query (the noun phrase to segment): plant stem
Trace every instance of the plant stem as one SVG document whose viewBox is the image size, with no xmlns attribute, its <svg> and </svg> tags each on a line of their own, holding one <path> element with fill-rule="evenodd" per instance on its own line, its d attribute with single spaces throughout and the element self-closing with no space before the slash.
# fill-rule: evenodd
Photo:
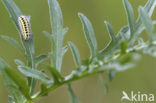
<svg viewBox="0 0 156 103">
<path fill-rule="evenodd" d="M 74 77 L 67 79 L 66 79 L 63 81 L 59 83 L 55 84 L 54 84 L 47 89 L 46 91 L 42 92 L 38 92 L 36 96 L 35 95 L 33 99 L 32 97 L 32 101 L 34 101 L 38 99 L 42 96 L 46 94 L 51 91 L 52 91 L 61 86 L 67 83 L 78 80 L 82 78 L 83 78 L 99 73 L 104 72 L 104 70 L 100 69 L 102 70 L 96 71 L 97 68 L 94 68 L 96 69 L 92 72 L 91 73 L 87 72 L 82 75 L 80 75 L 80 76 L 76 78 Z"/>
<path fill-rule="evenodd" d="M 26 51 L 27 55 L 28 67 L 32 68 L 33 69 L 37 69 L 35 68 L 34 57 L 34 49 L 33 51 L 31 46 L 33 46 L 29 44 L 28 46 L 27 44 L 27 50 Z M 28 84 L 30 88 L 30 94 L 32 94 L 35 87 L 36 82 L 37 81 L 33 78 L 28 77 Z"/>
<path fill-rule="evenodd" d="M 104 72 L 106 70 L 108 70 L 108 68 L 104 67 L 106 65 L 101 65 L 97 67 L 96 67 L 93 69 L 92 70 L 90 73 L 89 70 L 88 68 L 85 69 L 89 71 L 87 71 L 85 72 L 80 75 L 76 76 L 78 77 L 73 76 L 73 74 L 71 74 L 65 77 L 64 80 L 58 83 L 55 83 L 53 84 L 43 92 L 39 92 L 32 97 L 32 101 L 34 101 L 38 99 L 42 96 L 50 92 L 63 85 L 67 83 L 81 79 L 92 75 Z M 127 51 L 127 55 L 128 54 L 135 51 L 136 52 L 138 52 L 146 47 L 147 47 L 148 44 L 145 43 L 144 45 L 140 45 L 140 47 L 137 47 L 139 49 L 136 49 L 136 47 L 131 48 L 130 47 Z M 156 42 L 151 43 L 154 45 L 156 45 Z M 120 57 L 119 55 L 118 57 Z M 111 69 L 110 67 L 109 69 Z M 109 61 L 108 62 L 109 64 Z M 104 68 L 106 69 L 103 69 Z"/>
</svg>

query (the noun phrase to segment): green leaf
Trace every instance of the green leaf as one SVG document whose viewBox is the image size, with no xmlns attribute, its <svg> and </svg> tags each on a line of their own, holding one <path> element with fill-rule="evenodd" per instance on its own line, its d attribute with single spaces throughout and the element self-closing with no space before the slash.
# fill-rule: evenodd
<svg viewBox="0 0 156 103">
<path fill-rule="evenodd" d="M 116 74 L 116 71 L 112 70 L 110 70 L 108 74 L 109 75 L 109 79 L 111 82 L 114 78 Z"/>
<path fill-rule="evenodd" d="M 41 89 L 41 93 L 44 93 L 47 89 L 47 85 L 43 83 L 42 83 L 40 87 Z M 49 94 L 47 93 L 42 96 L 47 96 Z"/>
<path fill-rule="evenodd" d="M 2 74 L 3 80 L 7 88 L 8 88 L 8 92 L 13 96 L 14 96 L 14 101 L 17 103 L 21 103 L 21 100 L 22 102 L 25 98 L 22 96 L 21 95 L 21 94 L 18 87 L 12 80 L 8 75 L 5 70 L 6 67 L 9 67 L 7 63 L 6 65 L 6 62 L 4 60 L 0 59 L 0 73 Z"/>
<path fill-rule="evenodd" d="M 35 62 L 33 61 L 34 59 L 34 55 L 35 51 L 34 50 L 34 43 L 33 38 L 28 41 L 23 40 L 22 39 L 23 43 L 26 53 L 27 59 L 30 67 L 31 65 L 32 67 L 32 62 Z"/>
<path fill-rule="evenodd" d="M 51 40 L 52 39 L 52 35 L 48 32 L 47 31 L 43 31 L 43 34 L 48 38 Z"/>
<path fill-rule="evenodd" d="M 141 16 L 140 14 L 136 22 L 136 30 L 135 35 L 132 39 L 131 37 L 131 44 L 132 44 L 136 41 L 138 37 L 144 29 L 144 26 L 142 24 Z M 148 0 L 148 1 L 144 7 L 145 11 L 147 12 L 150 17 L 152 16 L 154 9 L 156 5 L 156 1 L 154 0 Z"/>
<path fill-rule="evenodd" d="M 63 57 L 68 50 L 68 46 L 64 46 L 66 47 L 63 47 L 62 53 L 63 51 L 62 55 Z"/>
<path fill-rule="evenodd" d="M 144 44 L 144 42 L 143 38 L 138 38 L 138 45 L 140 45 Z"/>
<path fill-rule="evenodd" d="M 135 22 L 133 9 L 131 5 L 128 0 L 123 0 L 124 6 L 127 14 L 128 22 L 130 30 L 131 36 L 132 38 L 134 36 L 135 28 L 136 30 L 135 26 Z"/>
<path fill-rule="evenodd" d="M 23 15 L 19 8 L 17 6 L 14 2 L 13 0 L 2 0 L 2 1 L 9 13 L 11 18 L 12 18 L 13 21 L 16 26 L 17 29 L 21 35 L 19 36 L 23 35 L 22 34 L 19 27 L 18 22 L 18 17 L 22 15 Z M 21 37 L 22 41 L 23 44 L 25 49 L 26 49 L 26 53 L 30 63 L 31 59 L 32 60 L 34 53 L 33 38 L 33 37 L 32 35 L 31 38 L 29 41 L 26 41 L 22 38 Z M 31 18 L 28 18 L 29 22 L 30 20 L 29 19 Z M 33 35 L 33 33 L 31 34 Z"/>
<path fill-rule="evenodd" d="M 98 56 L 98 58 L 102 59 L 105 57 L 103 56 L 108 57 L 116 53 L 118 49 L 119 51 L 120 47 L 120 43 L 122 40 L 121 35 L 119 38 L 117 35 L 116 42 L 115 43 L 111 41 L 109 42 L 105 48 L 101 50 Z"/>
<path fill-rule="evenodd" d="M 114 32 L 110 24 L 106 21 L 105 22 L 105 23 L 108 29 L 109 33 L 110 36 L 112 40 L 109 42 L 105 48 L 101 50 L 98 56 L 101 60 L 102 59 L 105 57 L 108 57 L 114 54 L 118 51 L 120 51 L 120 43 L 124 41 L 127 41 L 129 37 L 129 33 L 126 32 L 130 29 L 129 28 L 128 26 L 125 26 L 122 28 L 121 29 L 117 35 L 116 37 L 114 33 Z"/>
<path fill-rule="evenodd" d="M 117 35 L 116 37 L 114 33 L 114 32 L 110 24 L 106 21 L 105 22 L 105 23 L 109 32 L 109 34 L 112 40 L 109 42 L 105 48 L 101 50 L 98 56 L 100 59 L 105 58 L 103 57 L 108 57 L 114 54 L 118 51 L 120 51 L 120 43 L 124 41 L 128 41 L 128 40 L 130 36 L 129 31 L 128 33 L 129 27 L 127 26 L 125 26 L 122 28 L 121 29 Z"/>
<path fill-rule="evenodd" d="M 63 37 L 64 33 L 63 35 L 63 30 L 62 30 L 57 33 L 59 34 L 54 34 L 52 38 L 52 50 L 54 50 L 50 53 L 52 54 L 51 58 L 52 66 L 56 68 L 60 73 L 61 71 L 62 61 L 64 53 L 64 51 L 62 50 L 64 50 L 62 46 L 63 42 Z"/>
<path fill-rule="evenodd" d="M 42 81 L 46 83 L 53 83 L 53 81 L 44 73 L 37 70 L 34 70 L 28 67 L 24 66 L 19 66 L 18 68 L 20 72 L 29 77 L 31 77 Z"/>
<path fill-rule="evenodd" d="M 30 97 L 29 90 L 30 90 L 28 86 L 27 87 L 27 83 L 26 80 L 22 79 L 22 77 L 14 70 L 8 67 L 6 67 L 5 70 L 8 75 L 16 84 L 19 88 L 23 95 L 28 99 L 30 99 Z"/>
<path fill-rule="evenodd" d="M 151 17 L 155 8 L 156 4 L 156 0 L 148 0 L 147 4 L 144 6 L 144 8 L 150 17 Z"/>
<path fill-rule="evenodd" d="M 48 0 L 49 7 L 50 17 L 52 29 L 52 35 L 53 33 L 52 42 L 52 50 L 54 50 L 50 53 L 52 54 L 51 59 L 51 65 L 55 68 L 60 72 L 61 72 L 61 69 L 63 56 L 64 50 L 63 52 L 62 46 L 65 33 L 69 30 L 67 28 L 63 29 L 63 19 L 61 10 L 59 5 L 57 1 L 58 0 Z"/>
<path fill-rule="evenodd" d="M 47 67 L 53 77 L 55 81 L 55 82 L 59 82 L 63 80 L 63 78 L 59 72 L 57 71 L 58 70 L 53 67 L 49 65 L 47 65 Z"/>
<path fill-rule="evenodd" d="M 16 26 L 18 29 L 19 31 L 18 21 L 17 23 L 18 17 L 22 15 L 22 13 L 15 3 L 14 2 L 13 0 L 2 0 L 3 3 L 8 11 L 10 15 L 10 16 L 14 22 Z"/>
<path fill-rule="evenodd" d="M 97 44 L 96 39 L 92 25 L 89 20 L 88 20 L 86 16 L 85 17 L 82 13 L 78 13 L 79 16 L 82 23 L 85 36 L 86 39 L 90 49 L 91 55 L 93 57 L 95 57 L 97 54 L 97 50 L 98 52 L 97 48 Z"/>
<path fill-rule="evenodd" d="M 139 11 L 141 18 L 141 19 L 143 23 L 143 25 L 144 25 L 146 30 L 149 35 L 151 42 L 153 40 L 153 36 L 154 26 L 152 21 L 146 12 L 143 7 L 139 7 Z"/>
<path fill-rule="evenodd" d="M 48 0 L 49 8 L 50 17 L 51 25 L 53 33 L 54 34 L 55 34 L 59 31 L 62 30 L 63 26 L 63 19 L 61 9 L 57 1 L 58 0 Z"/>
<path fill-rule="evenodd" d="M 2 1 L 9 13 L 11 18 L 12 18 L 12 20 L 14 23 L 18 31 L 19 31 L 23 46 L 24 46 L 26 53 L 26 57 L 28 64 L 28 66 L 35 68 L 34 67 L 33 63 L 34 65 L 34 47 L 33 43 L 34 45 L 33 40 L 33 33 L 31 33 L 32 35 L 30 40 L 29 41 L 25 41 L 22 37 L 22 33 L 19 27 L 18 22 L 18 17 L 22 15 L 23 15 L 19 8 L 17 6 L 14 2 L 13 0 L 2 0 Z M 32 81 L 30 79 L 29 81 L 28 79 L 28 83 L 29 85 L 32 83 L 29 83 L 30 82 Z M 30 23 L 30 18 L 28 18 L 28 19 Z M 22 52 L 24 53 L 23 50 Z"/>
<path fill-rule="evenodd" d="M 70 95 L 70 103 L 80 103 L 80 102 L 74 93 L 71 87 L 70 83 L 68 83 L 68 91 Z"/>
<path fill-rule="evenodd" d="M 17 41 L 12 38 L 11 38 L 7 36 L 4 36 L 3 34 L 2 38 L 9 42 L 11 44 L 18 49 L 20 53 L 24 56 L 25 56 L 25 52 L 18 43 Z"/>
<path fill-rule="evenodd" d="M 150 17 L 152 16 L 154 9 L 156 5 L 156 1 L 154 0 L 148 0 L 148 1 L 144 7 L 145 11 L 147 12 Z M 137 30 L 139 30 L 141 26 L 142 23 L 141 16 L 140 14 L 137 20 L 136 25 Z"/>
<path fill-rule="evenodd" d="M 117 42 L 116 41 L 116 39 L 113 29 L 110 24 L 106 21 L 105 22 L 105 23 L 109 32 L 109 34 L 113 43 Z"/>
<path fill-rule="evenodd" d="M 133 62 L 132 62 L 121 64 L 119 62 L 115 62 L 114 60 L 114 62 L 110 62 L 106 64 L 101 66 L 94 69 L 92 70 L 97 70 L 98 72 L 106 70 L 114 70 L 116 72 L 122 72 L 126 70 L 134 67 L 137 59 L 138 59 L 138 56 L 136 55 L 132 55 L 136 57 L 133 57 Z"/>
<path fill-rule="evenodd" d="M 70 42 L 68 42 L 68 44 L 72 52 L 75 63 L 77 67 L 80 67 L 81 65 L 80 55 L 78 49 L 75 45 L 74 43 Z"/>
<path fill-rule="evenodd" d="M 15 59 L 15 63 L 19 66 L 24 66 L 25 65 L 21 60 Z"/>
<path fill-rule="evenodd" d="M 103 74 L 99 74 L 98 76 L 100 81 L 104 88 L 105 94 L 109 93 L 108 92 L 108 88 L 107 84 L 106 84 L 104 79 L 102 75 Z"/>
<path fill-rule="evenodd" d="M 146 44 L 144 43 L 143 45 L 149 45 L 145 47 L 143 51 L 144 54 L 146 54 L 150 55 L 154 57 L 156 57 L 156 43 L 153 42 L 153 45 L 152 42 L 147 42 Z"/>
<path fill-rule="evenodd" d="M 129 30 L 129 26 L 125 26 L 122 28 L 121 29 L 118 34 L 117 37 L 118 39 L 123 38 L 123 41 L 127 41 L 127 43 L 130 37 L 130 33 L 128 32 Z M 120 37 L 120 35 L 121 35 L 121 36 Z"/>
<path fill-rule="evenodd" d="M 48 55 L 44 54 L 42 54 L 40 55 L 35 58 L 35 63 L 37 69 L 37 65 L 44 61 L 48 59 Z"/>
<path fill-rule="evenodd" d="M 58 33 L 53 35 L 52 40 L 52 46 L 53 52 L 52 50 L 53 56 L 52 61 L 54 62 L 51 64 L 55 64 L 53 66 L 60 72 L 61 71 L 62 61 L 63 57 L 67 50 L 66 46 L 65 48 L 62 47 L 64 35 L 67 33 L 68 29 L 69 28 L 65 28 L 59 31 L 58 32 Z"/>
<path fill-rule="evenodd" d="M 107 56 L 107 57 L 115 53 L 116 50 L 117 52 L 117 48 L 119 51 L 120 47 L 120 42 L 122 41 L 126 41 L 131 42 L 129 43 L 130 45 L 134 44 L 134 43 L 137 39 L 139 34 L 144 30 L 144 27 L 141 25 L 142 23 L 140 16 L 139 17 L 136 23 L 135 24 L 136 29 L 135 30 L 134 37 L 130 37 L 130 33 L 129 28 L 130 27 L 126 26 L 122 28 L 121 29 L 119 33 L 117 34 L 116 38 L 118 42 L 117 41 L 116 45 L 112 45 L 114 44 L 111 42 L 102 50 L 100 51 L 99 58 L 103 58 L 103 56 Z M 154 8 L 156 4 L 156 1 L 154 0 L 149 0 L 147 4 L 146 4 L 144 8 L 146 8 L 147 11 L 150 16 L 152 15 Z M 126 0 L 123 2 L 125 3 L 131 7 L 128 1 Z M 125 8 L 126 10 L 126 7 Z M 129 38 L 129 41 L 128 40 Z"/>
<path fill-rule="evenodd" d="M 62 34 L 64 37 L 67 32 L 68 32 L 69 28 L 67 27 L 62 30 Z"/>
<path fill-rule="evenodd" d="M 18 101 L 13 98 L 15 97 L 11 96 L 8 96 L 8 103 L 25 103 L 26 101 L 26 100 L 23 96 L 19 95 L 19 99 L 20 98 Z"/>
</svg>

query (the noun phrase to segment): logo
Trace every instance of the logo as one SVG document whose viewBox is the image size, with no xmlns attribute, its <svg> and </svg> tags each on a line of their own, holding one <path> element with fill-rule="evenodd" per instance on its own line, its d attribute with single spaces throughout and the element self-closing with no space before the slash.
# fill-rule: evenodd
<svg viewBox="0 0 156 103">
<path fill-rule="evenodd" d="M 131 91 L 129 95 L 124 91 L 122 91 L 123 97 L 122 95 L 121 101 L 127 100 L 128 101 L 146 101 L 150 102 L 154 101 L 154 94 L 148 94 L 142 93 L 138 91 L 138 92 Z"/>
</svg>

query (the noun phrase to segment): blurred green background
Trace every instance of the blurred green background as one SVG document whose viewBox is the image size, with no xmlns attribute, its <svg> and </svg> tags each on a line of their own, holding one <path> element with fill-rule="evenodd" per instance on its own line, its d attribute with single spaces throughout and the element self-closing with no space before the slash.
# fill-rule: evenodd
<svg viewBox="0 0 156 103">
<path fill-rule="evenodd" d="M 84 13 L 91 21 L 93 25 L 98 42 L 99 50 L 103 48 L 109 42 L 109 38 L 108 33 L 104 24 L 104 20 L 109 21 L 112 25 L 116 33 L 117 33 L 119 29 L 123 26 L 127 24 L 126 16 L 122 2 L 122 0 L 58 0 L 62 9 L 64 20 L 64 26 L 69 27 L 69 31 L 65 37 L 64 44 L 65 45 L 67 41 L 72 41 L 76 44 L 79 49 L 82 59 L 88 58 L 89 54 L 89 50 L 83 35 L 82 26 L 77 14 L 79 12 Z M 139 62 L 136 68 L 130 69 L 124 72 L 118 73 L 115 78 L 111 83 L 108 80 L 107 74 L 104 72 L 104 77 L 109 87 L 109 94 L 105 96 L 103 87 L 100 83 L 97 75 L 96 75 L 79 80 L 72 83 L 72 86 L 76 94 L 80 100 L 84 103 L 121 103 L 122 92 L 123 90 L 129 93 L 131 91 L 145 93 L 149 94 L 152 93 L 156 95 L 156 81 L 155 83 L 156 75 L 156 58 L 151 57 L 146 55 L 144 55 Z M 51 29 L 49 21 L 49 14 L 47 0 L 14 0 L 25 15 L 31 15 L 31 24 L 32 30 L 35 35 L 35 45 L 36 55 L 43 53 L 48 53 L 50 50 L 50 41 L 43 35 L 42 31 L 45 30 L 51 33 Z M 9 15 L 1 1 L 0 2 L 0 35 L 6 35 L 14 38 L 19 41 L 19 35 L 10 18 Z M 16 49 L 7 42 L 0 38 L 0 56 L 12 66 L 16 68 L 14 61 L 15 58 L 17 58 L 25 61 Z M 42 98 L 36 103 L 69 103 L 68 94 L 66 90 L 67 85 L 64 85 L 48 95 L 48 96 Z M 72 56 L 70 51 L 68 51 L 64 58 L 64 60 L 62 69 L 62 73 L 64 76 L 70 73 L 74 67 Z M 2 79 L 0 76 L 0 103 L 7 103 L 8 96 L 7 89 L 2 81 Z M 137 17 L 137 7 L 140 5 L 144 5 L 148 0 L 129 0 L 134 8 L 135 13 L 135 17 Z M 142 33 L 143 38 L 147 39 L 146 32 Z M 152 18 L 156 20 L 156 11 L 155 11 Z M 44 68 L 41 65 L 40 68 Z"/>
</svg>

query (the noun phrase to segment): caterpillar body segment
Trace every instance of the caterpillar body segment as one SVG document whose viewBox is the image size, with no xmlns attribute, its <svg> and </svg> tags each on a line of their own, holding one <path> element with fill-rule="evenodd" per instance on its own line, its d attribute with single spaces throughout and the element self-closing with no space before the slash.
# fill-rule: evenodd
<svg viewBox="0 0 156 103">
<path fill-rule="evenodd" d="M 22 34 L 23 39 L 27 41 L 28 40 L 30 40 L 32 35 L 30 25 L 30 19 L 29 21 L 30 17 L 24 16 L 23 15 L 18 17 L 18 22 L 20 30 Z"/>
</svg>

